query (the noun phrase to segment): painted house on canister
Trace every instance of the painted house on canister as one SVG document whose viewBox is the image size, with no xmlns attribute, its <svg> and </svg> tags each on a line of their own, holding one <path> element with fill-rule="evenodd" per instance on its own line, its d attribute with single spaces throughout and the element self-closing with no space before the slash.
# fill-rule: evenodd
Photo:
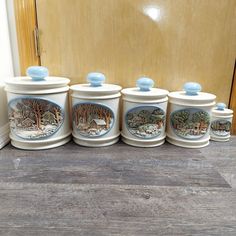
<svg viewBox="0 0 236 236">
<path fill-rule="evenodd" d="M 26 119 L 22 121 L 22 126 L 24 127 L 28 127 L 26 128 L 32 127 L 35 123 L 35 121 L 29 118 L 26 118 Z"/>
<path fill-rule="evenodd" d="M 102 119 L 93 119 L 90 124 L 90 127 L 96 129 L 102 129 L 106 128 L 106 122 Z"/>
<path fill-rule="evenodd" d="M 51 124 L 55 124 L 56 123 L 55 116 L 52 112 L 48 111 L 46 111 L 43 115 L 43 116 L 42 120 L 44 125 Z"/>
</svg>

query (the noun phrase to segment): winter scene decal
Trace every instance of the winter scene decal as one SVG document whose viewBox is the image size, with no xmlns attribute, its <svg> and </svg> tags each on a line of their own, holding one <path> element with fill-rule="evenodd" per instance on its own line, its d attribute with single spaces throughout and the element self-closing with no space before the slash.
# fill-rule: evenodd
<svg viewBox="0 0 236 236">
<path fill-rule="evenodd" d="M 107 107 L 99 104 L 89 103 L 81 103 L 73 106 L 73 125 L 75 129 L 81 135 L 88 137 L 96 137 L 101 136 L 109 132 L 113 125 L 114 121 L 114 116 L 112 111 Z"/>
<path fill-rule="evenodd" d="M 62 110 L 60 106 L 50 101 L 38 98 L 21 98 L 12 100 L 9 104 L 9 113 L 10 127 L 12 132 L 16 135 L 24 139 L 28 139 L 35 140 L 48 137 L 52 135 L 58 131 L 64 120 L 64 115 Z"/>
<path fill-rule="evenodd" d="M 188 139 L 196 139 L 200 138 L 206 134 L 208 130 L 210 123 L 210 117 L 208 113 L 204 111 L 199 109 L 189 108 L 190 109 L 185 109 L 176 111 L 171 114 L 171 125 L 174 131 L 178 136 Z"/>
<path fill-rule="evenodd" d="M 216 135 L 219 136 L 226 136 L 230 135 L 231 123 L 230 121 L 224 120 L 216 120 L 211 123 L 211 132 Z"/>
<path fill-rule="evenodd" d="M 165 125 L 165 112 L 160 108 L 153 106 L 142 106 L 132 109 L 126 113 L 126 122 L 127 128 L 131 134 L 132 134 L 137 137 L 144 138 L 151 138 L 159 136 L 164 129 Z"/>
</svg>

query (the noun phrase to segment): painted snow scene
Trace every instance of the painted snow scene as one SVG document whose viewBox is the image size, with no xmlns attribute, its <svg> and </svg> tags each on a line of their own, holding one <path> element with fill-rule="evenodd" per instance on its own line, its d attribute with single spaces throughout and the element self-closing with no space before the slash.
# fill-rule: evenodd
<svg viewBox="0 0 236 236">
<path fill-rule="evenodd" d="M 114 121 L 114 116 L 112 111 L 107 107 L 99 104 L 89 103 L 81 103 L 74 106 L 73 107 L 73 125 L 75 129 L 80 133 L 78 134 L 88 137 L 96 137 L 101 136 L 109 132 L 113 125 Z"/>
<path fill-rule="evenodd" d="M 211 132 L 216 135 L 219 136 L 226 136 L 230 135 L 231 123 L 230 121 L 224 120 L 216 120 L 211 123 Z"/>
<path fill-rule="evenodd" d="M 197 139 L 202 137 L 207 133 L 210 123 L 210 117 L 208 113 L 202 110 L 198 109 L 188 108 L 190 109 L 185 109 L 176 111 L 171 114 L 171 124 L 174 131 L 178 136 L 188 139 Z"/>
<path fill-rule="evenodd" d="M 144 138 L 151 138 L 156 137 L 160 135 L 164 129 L 165 123 L 165 112 L 160 108 L 153 106 L 142 106 L 134 108 L 127 112 L 126 117 L 126 122 L 127 128 L 131 134 L 132 134 L 137 137 Z"/>
<path fill-rule="evenodd" d="M 54 103 L 44 99 L 36 98 L 21 98 L 12 100 L 9 104 L 9 113 L 10 127 L 12 132 L 18 136 L 24 139 L 28 139 L 35 140 L 45 138 L 54 134 L 59 129 L 62 124 L 64 119 L 64 115 L 62 110 L 60 106 Z"/>
</svg>

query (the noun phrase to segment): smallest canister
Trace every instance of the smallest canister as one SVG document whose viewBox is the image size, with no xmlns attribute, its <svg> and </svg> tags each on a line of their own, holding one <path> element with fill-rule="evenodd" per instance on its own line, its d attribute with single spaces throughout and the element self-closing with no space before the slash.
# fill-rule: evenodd
<svg viewBox="0 0 236 236">
<path fill-rule="evenodd" d="M 215 105 L 217 106 L 212 109 L 212 118 L 210 130 L 210 139 L 216 141 L 229 141 L 230 137 L 230 132 L 233 116 L 233 110 L 227 109 L 225 104 L 223 103 L 218 103 Z"/>
<path fill-rule="evenodd" d="M 149 78 L 143 77 L 137 80 L 137 87 L 123 89 L 121 92 L 123 96 L 123 108 L 122 137 L 122 141 L 128 144 L 133 146 L 144 147 L 153 147 L 158 146 L 164 143 L 166 135 L 165 133 L 166 115 L 167 103 L 168 99 L 167 96 L 169 92 L 165 90 L 157 88 L 152 88 L 155 82 Z"/>
</svg>

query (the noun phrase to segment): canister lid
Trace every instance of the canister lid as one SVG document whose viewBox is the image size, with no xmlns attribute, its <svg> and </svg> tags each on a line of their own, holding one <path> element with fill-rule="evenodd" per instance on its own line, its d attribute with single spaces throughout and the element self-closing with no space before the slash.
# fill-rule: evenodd
<svg viewBox="0 0 236 236">
<path fill-rule="evenodd" d="M 106 79 L 105 75 L 101 73 L 97 72 L 92 72 L 87 75 L 87 81 L 90 83 L 84 84 L 80 84 L 72 85 L 70 88 L 76 95 L 73 96 L 78 96 L 103 96 L 116 94 L 118 93 L 120 97 L 119 91 L 122 89 L 121 86 L 113 84 L 108 84 L 104 83 Z"/>
<path fill-rule="evenodd" d="M 28 68 L 26 72 L 27 76 L 23 76 L 15 77 L 9 79 L 5 81 L 6 85 L 5 89 L 6 91 L 20 94 L 41 94 L 56 93 L 66 91 L 69 89 L 68 83 L 71 81 L 67 78 L 60 77 L 50 76 L 49 75 L 48 69 L 46 67 L 38 66 L 32 66 Z"/>
<path fill-rule="evenodd" d="M 211 106 L 215 104 L 215 101 L 214 101 L 216 97 L 215 95 L 209 93 L 201 92 L 201 88 L 202 89 L 200 84 L 193 82 L 189 82 L 184 84 L 183 91 L 180 91 L 172 92 L 168 94 L 169 98 L 169 101 L 172 103 L 181 105 L 200 106 Z"/>
<path fill-rule="evenodd" d="M 123 89 L 121 92 L 125 97 L 124 100 L 136 100 L 136 99 L 140 101 L 143 100 L 144 102 L 148 100 L 149 101 L 153 100 L 166 99 L 167 101 L 167 94 L 170 93 L 166 90 L 157 88 L 153 88 L 154 84 L 154 82 L 152 79 L 145 77 L 140 77 L 136 82 L 137 87 Z"/>
<path fill-rule="evenodd" d="M 228 116 L 232 116 L 233 112 L 233 110 L 229 109 L 226 108 L 226 104 L 222 103 L 217 103 L 215 107 L 212 110 L 212 115 L 215 116 L 225 117 Z"/>
</svg>

